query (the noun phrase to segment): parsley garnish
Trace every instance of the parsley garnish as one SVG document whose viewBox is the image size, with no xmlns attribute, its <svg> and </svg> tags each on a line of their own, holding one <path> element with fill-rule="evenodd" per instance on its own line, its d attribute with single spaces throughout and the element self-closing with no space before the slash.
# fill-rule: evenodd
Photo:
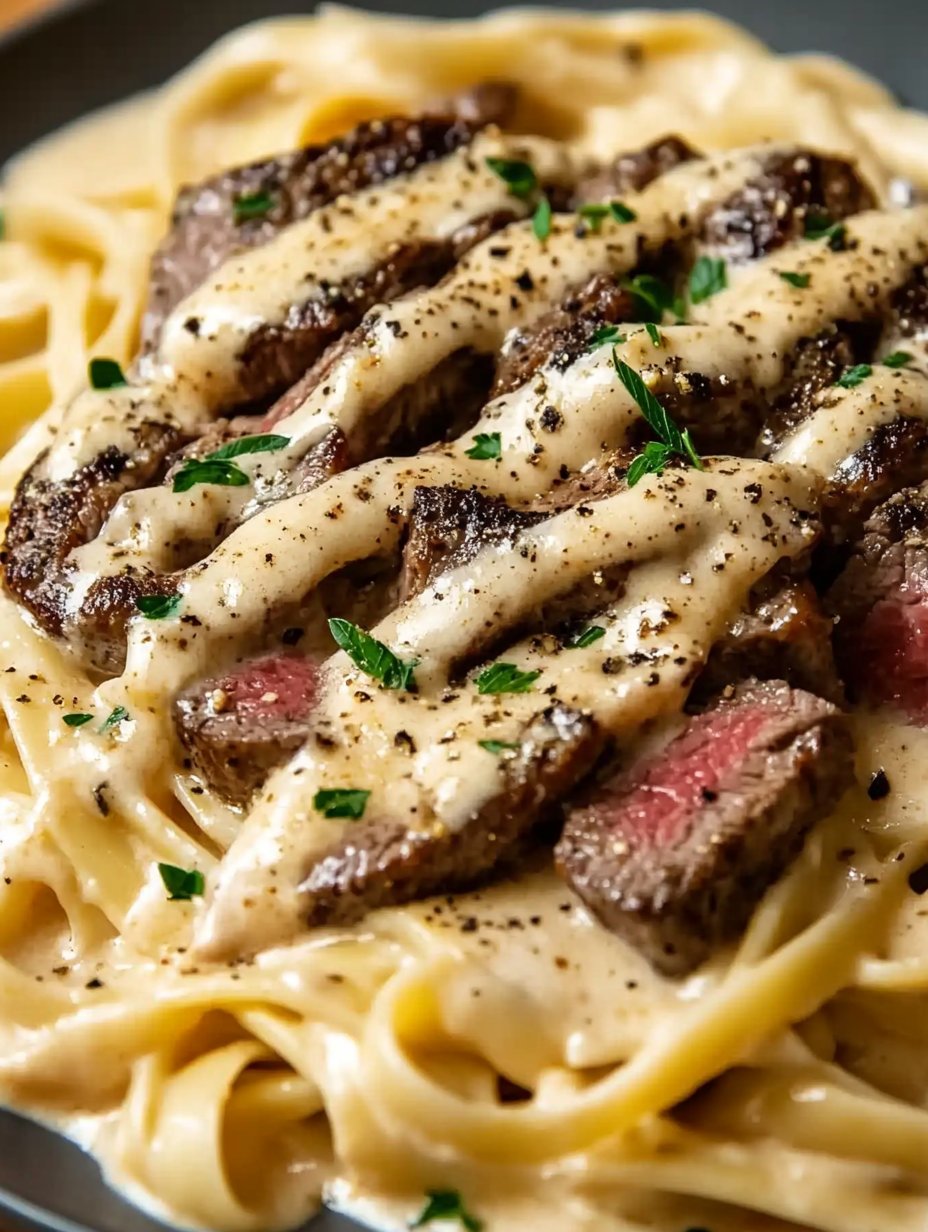
<svg viewBox="0 0 928 1232">
<path fill-rule="evenodd" d="M 636 220 L 637 216 L 636 212 L 620 201 L 611 201 L 608 207 L 611 217 L 616 221 L 620 223 L 628 223 Z"/>
<path fill-rule="evenodd" d="M 810 283 L 811 274 L 789 271 L 779 271 L 779 277 L 793 287 L 799 289 L 804 289 L 808 287 Z"/>
<path fill-rule="evenodd" d="M 897 350 L 884 357 L 881 362 L 886 366 L 895 369 L 904 367 L 911 362 L 913 358 L 912 354 L 903 350 Z"/>
<path fill-rule="evenodd" d="M 505 751 L 516 750 L 521 746 L 517 743 L 513 743 L 490 739 L 478 741 L 479 746 L 491 754 L 498 755 Z"/>
<path fill-rule="evenodd" d="M 276 434 L 261 434 L 238 438 L 222 446 L 202 459 L 188 459 L 174 478 L 173 489 L 174 493 L 185 492 L 200 483 L 228 486 L 247 486 L 250 482 L 249 476 L 231 459 L 244 455 L 263 452 L 273 452 L 284 448 L 291 442 L 289 437 Z"/>
<path fill-rule="evenodd" d="M 325 817 L 331 819 L 345 818 L 355 820 L 362 817 L 370 794 L 368 790 L 345 788 L 318 790 L 313 799 L 313 807 Z"/>
<path fill-rule="evenodd" d="M 689 278 L 689 290 L 691 302 L 695 304 L 699 304 L 727 287 L 727 272 L 725 263 L 722 259 L 705 256 L 701 256 L 694 265 Z"/>
<path fill-rule="evenodd" d="M 856 387 L 872 374 L 872 366 L 868 364 L 858 364 L 846 370 L 842 375 L 835 383 L 839 387 L 848 389 Z"/>
<path fill-rule="evenodd" d="M 274 199 L 268 191 L 258 191 L 253 193 L 243 194 L 235 198 L 233 202 L 233 211 L 235 224 L 265 216 L 273 207 Z"/>
<path fill-rule="evenodd" d="M 97 357 L 91 359 L 88 366 L 88 374 L 90 385 L 94 390 L 103 391 L 126 386 L 128 383 L 119 363 L 111 358 Z"/>
<path fill-rule="evenodd" d="M 547 196 L 542 195 L 532 217 L 532 228 L 535 235 L 540 241 L 546 240 L 550 234 L 552 214 L 551 204 Z"/>
<path fill-rule="evenodd" d="M 414 692 L 415 684 L 413 672 L 418 661 L 405 662 L 393 653 L 389 648 L 349 621 L 339 618 L 328 620 L 328 626 L 334 640 L 349 656 L 358 668 L 390 689 L 402 689 Z"/>
<path fill-rule="evenodd" d="M 662 343 L 662 337 L 658 327 L 655 323 L 647 322 L 645 327 L 649 337 L 654 347 L 660 347 Z"/>
<path fill-rule="evenodd" d="M 92 721 L 94 715 L 87 713 L 71 713 L 63 716 L 63 722 L 68 726 L 72 728 L 79 728 Z"/>
<path fill-rule="evenodd" d="M 620 333 L 618 327 L 614 325 L 601 325 L 594 333 L 586 349 L 592 351 L 603 345 L 617 345 L 626 342 L 626 335 Z"/>
<path fill-rule="evenodd" d="M 135 601 L 138 609 L 147 619 L 158 620 L 168 618 L 177 612 L 182 602 L 182 597 L 178 595 L 169 596 L 165 595 L 140 596 Z"/>
<path fill-rule="evenodd" d="M 590 625 L 573 637 L 566 638 L 561 642 L 565 648 L 576 649 L 586 648 L 605 636 L 606 629 L 601 626 L 595 625 Z"/>
<path fill-rule="evenodd" d="M 117 706 L 110 714 L 97 731 L 101 733 L 105 733 L 112 730 L 124 721 L 129 718 L 129 713 L 125 707 L 121 706 Z"/>
<path fill-rule="evenodd" d="M 527 672 L 510 663 L 498 662 L 485 669 L 475 680 L 479 694 L 523 693 L 529 691 L 541 674 L 540 669 Z"/>
<path fill-rule="evenodd" d="M 188 901 L 195 896 L 202 896 L 205 889 L 205 881 L 203 873 L 198 870 L 187 870 L 165 863 L 158 863 L 158 869 L 170 901 Z"/>
<path fill-rule="evenodd" d="M 466 1210 L 460 1194 L 453 1190 L 427 1190 L 426 1195 L 427 1201 L 422 1211 L 415 1220 L 410 1222 L 409 1227 L 413 1229 L 418 1228 L 438 1219 L 457 1219 L 467 1232 L 481 1232 L 484 1226 L 482 1221 Z"/>
<path fill-rule="evenodd" d="M 506 183 L 510 193 L 517 197 L 524 199 L 530 197 L 538 187 L 538 182 L 536 174 L 532 166 L 527 162 L 520 160 L 511 160 L 493 157 L 489 157 L 485 160 L 488 168 L 496 175 Z"/>
<path fill-rule="evenodd" d="M 618 358 L 617 353 L 613 349 L 613 363 L 621 381 L 638 406 L 641 412 L 659 439 L 648 443 L 640 455 L 633 460 L 626 476 L 629 487 L 634 486 L 645 473 L 661 473 L 670 454 L 677 454 L 686 458 L 696 469 L 705 469 L 692 443 L 688 430 L 680 431 L 666 410 L 646 386 L 639 373 Z"/>
<path fill-rule="evenodd" d="M 590 203 L 579 206 L 578 212 L 593 232 L 598 232 L 605 218 L 610 217 L 617 222 L 625 224 L 636 220 L 637 214 L 621 201 L 613 201 L 608 203 Z"/>
<path fill-rule="evenodd" d="M 658 277 L 648 274 L 642 274 L 623 280 L 622 286 L 632 292 L 638 302 L 639 320 L 660 323 L 665 311 L 673 312 L 680 320 L 685 316 L 685 305 L 680 297 L 675 295 L 672 288 Z"/>
<path fill-rule="evenodd" d="M 828 215 L 820 212 L 809 212 L 805 218 L 804 233 L 806 238 L 810 240 L 817 240 L 826 239 L 831 251 L 840 251 L 845 247 L 846 231 L 844 223 L 832 221 Z"/>
<path fill-rule="evenodd" d="M 477 434 L 474 438 L 474 443 L 472 447 L 465 451 L 467 457 L 477 460 L 498 460 L 501 456 L 501 436 L 500 432 Z"/>
</svg>

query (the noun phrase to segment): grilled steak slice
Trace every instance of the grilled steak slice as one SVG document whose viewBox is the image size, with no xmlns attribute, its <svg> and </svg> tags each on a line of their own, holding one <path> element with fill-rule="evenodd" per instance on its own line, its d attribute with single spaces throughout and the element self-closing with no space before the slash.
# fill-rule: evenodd
<svg viewBox="0 0 928 1232">
<path fill-rule="evenodd" d="M 807 581 L 782 576 L 776 571 L 754 588 L 747 607 L 735 620 L 725 637 L 714 648 L 696 687 L 697 695 L 704 698 L 717 695 L 728 682 L 754 677 L 762 680 L 781 679 L 840 705 L 844 699 L 843 687 L 837 671 L 832 646 L 833 619 L 825 613 L 814 587 Z"/>
<path fill-rule="evenodd" d="M 923 332 L 928 324 L 928 268 L 921 265 L 913 274 L 909 281 L 897 290 L 891 300 L 891 315 L 887 332 L 905 340 Z"/>
<path fill-rule="evenodd" d="M 833 473 L 826 498 L 826 520 L 831 540 L 838 544 L 852 542 L 862 533 L 865 521 L 879 505 L 903 486 L 920 484 L 928 475 L 928 423 L 923 419 L 903 415 L 877 427 L 861 447 L 842 461 Z"/>
<path fill-rule="evenodd" d="M 626 193 L 640 191 L 660 176 L 684 163 L 700 157 L 698 153 L 679 137 L 671 135 L 658 140 L 639 150 L 624 153 L 617 157 L 611 165 L 593 172 L 578 183 L 577 199 L 580 203 L 602 201 L 620 196 Z"/>
<path fill-rule="evenodd" d="M 614 279 L 604 274 L 597 274 L 560 304 L 545 314 L 529 328 L 515 331 L 508 337 L 502 352 L 491 394 L 495 398 L 523 385 L 544 365 L 550 364 L 563 371 L 576 361 L 589 346 L 596 332 L 603 326 L 637 319 L 635 299 L 631 292 L 617 286 Z"/>
<path fill-rule="evenodd" d="M 442 572 L 467 563 L 487 544 L 512 542 L 521 530 L 545 519 L 547 513 L 516 510 L 500 498 L 483 496 L 476 488 L 462 489 L 446 485 L 437 487 L 420 487 L 416 489 L 409 517 L 409 532 L 403 558 L 401 594 L 404 600 L 422 591 Z"/>
<path fill-rule="evenodd" d="M 340 139 L 234 169 L 182 190 L 176 203 L 170 233 L 152 258 L 150 298 L 142 324 L 143 350 L 154 348 L 167 315 L 232 254 L 267 243 L 281 230 L 344 194 L 364 189 L 448 155 L 471 140 L 478 130 L 493 122 L 504 122 L 515 101 L 514 92 L 497 87 L 469 93 L 460 112 L 414 118 L 397 117 L 363 123 Z M 236 202 L 266 194 L 271 208 L 250 218 L 237 217 Z"/>
<path fill-rule="evenodd" d="M 872 191 L 849 162 L 800 150 L 788 155 L 777 153 L 769 158 L 761 175 L 744 186 L 710 214 L 703 227 L 702 238 L 709 247 L 720 249 L 730 261 L 745 261 L 758 258 L 801 236 L 805 230 L 807 217 L 820 217 L 835 222 L 876 205 Z"/>
<path fill-rule="evenodd" d="M 815 397 L 836 382 L 846 368 L 855 364 L 866 353 L 867 331 L 847 323 L 833 325 L 816 337 L 803 339 L 798 343 L 793 356 L 787 390 L 774 403 L 765 419 L 760 438 L 761 456 L 767 456 L 805 419 L 815 410 Z"/>
<path fill-rule="evenodd" d="M 177 697 L 174 704 L 175 726 L 193 769 L 222 797 L 236 804 L 245 803 L 266 778 L 267 774 L 301 746 L 309 735 L 309 720 L 321 681 L 318 662 L 277 652 L 245 663 L 220 677 L 192 685 Z"/>
<path fill-rule="evenodd" d="M 840 712 L 827 702 L 780 682 L 748 682 L 727 693 L 712 709 L 688 720 L 685 729 L 656 756 L 649 755 L 596 791 L 588 804 L 571 812 L 555 854 L 558 870 L 602 923 L 632 943 L 665 975 L 684 975 L 709 956 L 714 948 L 737 937 L 760 898 L 799 852 L 811 824 L 829 812 L 853 780 L 852 742 Z"/>
<path fill-rule="evenodd" d="M 921 725 L 928 723 L 928 484 L 920 488 L 903 490 L 890 498 L 870 518 L 848 564 L 827 595 L 828 606 L 839 617 L 834 638 L 838 662 L 852 695 L 871 704 L 893 706 Z"/>
<path fill-rule="evenodd" d="M 403 822 L 384 817 L 365 820 L 348 828 L 344 837 L 312 866 L 300 888 L 305 904 L 305 917 L 310 926 L 348 924 L 376 908 L 406 902 L 434 893 L 466 888 L 517 854 L 523 840 L 551 807 L 592 768 L 603 746 L 603 735 L 591 719 L 556 704 L 543 712 L 524 730 L 518 751 L 501 758 L 502 789 L 459 830 L 411 829 Z"/>
</svg>

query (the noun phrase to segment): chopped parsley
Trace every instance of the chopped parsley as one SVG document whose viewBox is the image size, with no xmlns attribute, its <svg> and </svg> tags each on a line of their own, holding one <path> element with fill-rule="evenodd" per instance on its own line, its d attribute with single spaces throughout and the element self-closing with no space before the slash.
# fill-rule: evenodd
<svg viewBox="0 0 928 1232">
<path fill-rule="evenodd" d="M 328 819 L 360 819 L 363 815 L 371 792 L 367 790 L 347 788 L 336 788 L 318 791 L 313 798 L 313 808 Z"/>
<path fill-rule="evenodd" d="M 542 195 L 532 217 L 532 228 L 535 235 L 541 242 L 549 237 L 551 229 L 552 209 L 548 196 Z"/>
<path fill-rule="evenodd" d="M 478 693 L 483 694 L 523 693 L 531 690 L 534 683 L 541 675 L 541 669 L 525 672 L 512 663 L 497 662 L 484 670 L 476 679 Z"/>
<path fill-rule="evenodd" d="M 411 691 L 415 690 L 414 671 L 417 661 L 405 662 L 393 653 L 389 648 L 349 621 L 339 618 L 333 618 L 328 621 L 329 630 L 336 643 L 345 651 L 360 670 L 382 683 L 385 688 Z"/>
<path fill-rule="evenodd" d="M 198 870 L 187 870 L 165 863 L 158 863 L 158 870 L 170 901 L 189 901 L 195 896 L 202 896 L 205 889 L 205 879 L 203 873 Z"/>
<path fill-rule="evenodd" d="M 481 433 L 476 435 L 472 447 L 465 451 L 466 456 L 475 460 L 498 460 L 501 456 L 501 435 L 498 431 L 491 433 Z"/>
<path fill-rule="evenodd" d="M 149 596 L 141 596 L 136 599 L 136 605 L 138 609 L 147 619 L 156 620 L 165 619 L 175 614 L 181 605 L 183 598 L 179 595 L 153 595 Z"/>
<path fill-rule="evenodd" d="M 459 1193 L 454 1190 L 427 1190 L 426 1195 L 426 1204 L 416 1219 L 408 1223 L 411 1229 L 419 1228 L 436 1220 L 457 1220 L 467 1232 L 481 1232 L 484 1226 L 483 1222 L 467 1210 Z"/>
<path fill-rule="evenodd" d="M 520 744 L 501 741 L 499 740 L 490 739 L 478 741 L 479 746 L 491 754 L 498 755 L 506 751 L 516 750 L 520 748 Z"/>
<path fill-rule="evenodd" d="M 233 202 L 233 214 L 235 223 L 239 225 L 243 222 L 264 217 L 273 207 L 274 199 L 268 191 L 259 191 L 237 196 Z"/>
<path fill-rule="evenodd" d="M 119 363 L 111 358 L 95 357 L 90 360 L 88 367 L 88 376 L 91 387 L 95 390 L 103 391 L 127 386 L 128 382 Z"/>
<path fill-rule="evenodd" d="M 696 262 L 690 274 L 689 283 L 689 291 L 691 302 L 695 304 L 699 304 L 727 287 L 727 272 L 725 262 L 720 258 L 714 258 L 707 256 L 701 256 Z"/>
<path fill-rule="evenodd" d="M 913 355 L 907 351 L 901 350 L 897 350 L 886 356 L 881 361 L 884 365 L 893 369 L 898 369 L 906 366 L 913 360 Z"/>
<path fill-rule="evenodd" d="M 504 182 L 511 194 L 522 199 L 530 197 L 538 188 L 538 179 L 532 166 L 527 162 L 520 160 L 512 160 L 494 157 L 489 157 L 485 160 L 488 168 Z"/>
<path fill-rule="evenodd" d="M 109 715 L 98 730 L 101 734 L 111 731 L 124 721 L 129 718 L 129 712 L 124 706 L 117 706 Z"/>
<path fill-rule="evenodd" d="M 249 476 L 232 459 L 243 455 L 276 451 L 284 448 L 291 442 L 289 437 L 276 434 L 262 434 L 236 438 L 201 459 L 188 459 L 174 477 L 173 489 L 175 493 L 186 492 L 199 483 L 225 486 L 247 486 L 250 482 Z"/>
<path fill-rule="evenodd" d="M 72 728 L 80 728 L 93 720 L 93 715 L 88 713 L 70 713 L 63 716 L 63 722 L 68 726 Z"/>
<path fill-rule="evenodd" d="M 804 289 L 809 286 L 811 278 L 810 274 L 791 271 L 779 271 L 779 277 L 793 287 L 799 289 Z"/>
<path fill-rule="evenodd" d="M 618 345 L 625 342 L 627 336 L 619 332 L 619 328 L 615 325 L 606 324 L 597 328 L 588 345 L 587 349 L 592 351 L 604 345 Z"/>
<path fill-rule="evenodd" d="M 605 636 L 606 629 L 597 625 L 589 625 L 576 635 L 564 639 L 561 644 L 567 649 L 579 649 L 586 648 Z"/>
<path fill-rule="evenodd" d="M 662 336 L 660 330 L 656 324 L 648 322 L 645 327 L 649 337 L 654 347 L 660 347 L 662 343 Z"/>
<path fill-rule="evenodd" d="M 642 274 L 623 280 L 622 285 L 633 294 L 636 300 L 640 320 L 658 323 L 662 321 L 665 312 L 672 312 L 679 320 L 685 316 L 685 305 L 682 299 L 674 294 L 673 288 L 656 276 L 648 274 Z"/>
<path fill-rule="evenodd" d="M 625 224 L 636 220 L 637 214 L 620 200 L 606 203 L 590 203 L 579 206 L 578 212 L 591 231 L 598 232 L 604 220 L 608 217 L 619 223 Z"/>
<path fill-rule="evenodd" d="M 834 222 L 827 214 L 813 210 L 805 217 L 804 233 L 806 238 L 810 240 L 827 240 L 829 248 L 833 251 L 840 251 L 844 249 L 846 242 L 846 231 L 845 224 L 841 222 Z"/>
<path fill-rule="evenodd" d="M 625 224 L 636 220 L 637 216 L 636 212 L 622 202 L 618 201 L 611 201 L 608 207 L 610 215 L 615 221 Z"/>
<path fill-rule="evenodd" d="M 871 375 L 873 370 L 871 365 L 867 364 L 858 364 L 846 370 L 842 375 L 835 383 L 838 387 L 850 389 L 860 385 L 865 379 Z"/>
<path fill-rule="evenodd" d="M 633 486 L 647 473 L 661 473 L 670 455 L 677 454 L 687 459 L 692 466 L 698 469 L 704 469 L 703 464 L 693 445 L 688 430 L 680 431 L 666 410 L 646 386 L 639 373 L 618 358 L 617 353 L 613 349 L 613 363 L 621 381 L 638 406 L 640 411 L 659 439 L 648 443 L 642 452 L 633 461 L 626 476 L 629 487 Z"/>
</svg>

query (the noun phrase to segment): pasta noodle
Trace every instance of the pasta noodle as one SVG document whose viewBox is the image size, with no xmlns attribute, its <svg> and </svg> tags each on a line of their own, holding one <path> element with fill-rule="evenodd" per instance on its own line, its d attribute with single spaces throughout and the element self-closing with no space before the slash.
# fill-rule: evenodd
<svg viewBox="0 0 928 1232">
<path fill-rule="evenodd" d="M 887 717 L 856 716 L 859 775 L 884 766 L 895 790 L 879 804 L 855 789 L 760 904 L 740 944 L 674 984 L 587 915 L 545 865 L 450 904 L 427 902 L 380 911 L 355 928 L 307 931 L 228 966 L 200 942 L 204 903 L 168 901 L 156 864 L 199 870 L 221 887 L 248 879 L 251 847 L 291 822 L 300 795 L 291 778 L 245 820 L 177 769 L 164 713 L 186 674 L 259 620 L 264 590 L 221 612 L 229 552 L 254 553 L 295 518 L 311 526 L 358 481 L 354 470 L 239 527 L 185 592 L 188 612 L 213 612 L 212 636 L 180 659 L 171 629 L 131 642 L 125 674 L 102 683 L 26 620 L 9 597 L 0 598 L 0 866 L 0 1096 L 82 1142 L 129 1195 L 176 1223 L 235 1232 L 299 1226 L 324 1199 L 386 1229 L 418 1216 L 425 1191 L 459 1192 L 487 1228 L 648 1230 L 918 1232 L 928 1223 L 927 915 L 908 878 L 928 857 L 924 818 L 926 734 Z M 852 157 L 886 204 L 909 186 L 928 191 L 928 117 L 902 110 L 879 84 L 827 57 L 776 57 L 744 32 L 710 16 L 631 13 L 609 17 L 521 10 L 458 23 L 413 22 L 327 7 L 316 17 L 268 21 L 230 35 L 164 88 L 81 121 L 19 156 L 5 176 L 0 274 L 0 491 L 5 518 L 23 469 L 62 432 L 61 413 L 81 391 L 93 356 L 133 361 L 153 249 L 167 229 L 178 188 L 227 167 L 335 136 L 361 120 L 415 110 L 477 82 L 502 77 L 524 87 L 532 162 L 556 170 L 564 158 L 606 158 L 672 132 L 717 158 L 719 181 L 742 177 L 741 147 L 797 142 Z M 656 535 L 715 595 L 703 641 L 777 556 L 744 558 L 730 579 L 709 573 L 710 547 L 725 530 L 707 514 L 681 537 L 626 500 L 632 525 Z M 476 613 L 462 601 L 454 620 L 414 601 L 391 628 L 406 644 L 454 657 Z M 854 224 L 857 247 L 834 261 L 851 279 L 878 245 L 889 255 L 925 241 L 924 206 L 885 226 L 882 214 Z M 333 526 L 326 557 L 311 544 L 274 579 L 283 594 L 353 559 L 354 544 Z M 355 537 L 379 535 L 390 491 L 408 481 L 400 464 L 370 472 L 371 504 L 350 526 Z M 586 538 L 574 572 L 597 568 L 596 512 L 582 528 L 571 511 L 545 524 L 549 543 Z M 842 447 L 876 421 L 859 418 L 881 389 L 867 383 L 830 409 Z M 544 600 L 541 581 L 506 559 L 497 582 L 513 609 Z M 669 339 L 704 349 L 723 319 L 706 303 Z M 131 717 L 108 736 L 63 725 L 62 710 L 103 716 L 123 705 Z M 442 452 L 419 460 L 414 476 L 470 479 L 465 458 Z M 744 274 L 730 295 L 789 294 L 767 267 Z M 817 310 L 811 297 L 775 338 L 786 352 Z M 816 443 L 797 432 L 774 458 L 785 466 L 807 461 Z M 900 374 L 916 415 L 928 416 L 923 375 Z M 735 337 L 712 360 L 720 372 L 752 360 Z M 361 377 L 340 392 L 339 415 L 364 413 Z M 247 944 L 254 926 L 233 908 L 219 929 Z M 120 527 L 83 550 L 87 570 L 116 545 Z M 652 569 L 623 601 L 630 612 L 658 576 Z M 572 686 L 580 698 L 593 676 L 579 653 Z M 310 428 L 332 411 L 320 402 L 300 410 Z M 658 697 L 636 702 L 635 721 L 656 713 Z M 822 473 L 839 461 L 819 441 Z M 438 315 L 459 309 L 435 290 Z M 480 931 L 453 926 L 473 910 Z M 290 767 L 319 768 L 306 751 Z M 387 206 L 376 222 L 391 242 Z M 681 175 L 676 192 L 703 191 Z"/>
</svg>

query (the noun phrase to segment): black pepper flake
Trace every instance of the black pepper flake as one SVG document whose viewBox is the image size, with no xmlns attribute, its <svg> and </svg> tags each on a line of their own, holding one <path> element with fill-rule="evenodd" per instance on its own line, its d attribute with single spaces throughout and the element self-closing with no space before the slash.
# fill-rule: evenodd
<svg viewBox="0 0 928 1232">
<path fill-rule="evenodd" d="M 523 292 L 529 292 L 533 290 L 535 284 L 530 273 L 526 268 L 515 280 L 516 284 Z"/>
<path fill-rule="evenodd" d="M 92 794 L 98 809 L 102 816 L 107 817 L 110 812 L 110 807 L 104 793 L 108 786 L 108 782 L 104 781 L 96 786 L 93 790 Z"/>
<path fill-rule="evenodd" d="M 85 988 L 89 990 L 96 990 L 101 988 L 104 986 L 102 981 L 98 978 L 95 977 L 85 984 Z"/>
<path fill-rule="evenodd" d="M 867 789 L 867 794 L 871 801 L 878 801 L 884 799 L 890 794 L 891 788 L 890 782 L 884 769 L 881 766 L 872 776 Z"/>
<path fill-rule="evenodd" d="M 283 633 L 281 639 L 283 644 L 287 646 L 294 646 L 298 644 L 305 634 L 304 628 L 300 627 L 287 628 Z"/>
<path fill-rule="evenodd" d="M 920 896 L 928 892 L 928 863 L 922 865 L 911 873 L 908 878 L 908 883 L 911 889 L 915 894 Z"/>
</svg>

